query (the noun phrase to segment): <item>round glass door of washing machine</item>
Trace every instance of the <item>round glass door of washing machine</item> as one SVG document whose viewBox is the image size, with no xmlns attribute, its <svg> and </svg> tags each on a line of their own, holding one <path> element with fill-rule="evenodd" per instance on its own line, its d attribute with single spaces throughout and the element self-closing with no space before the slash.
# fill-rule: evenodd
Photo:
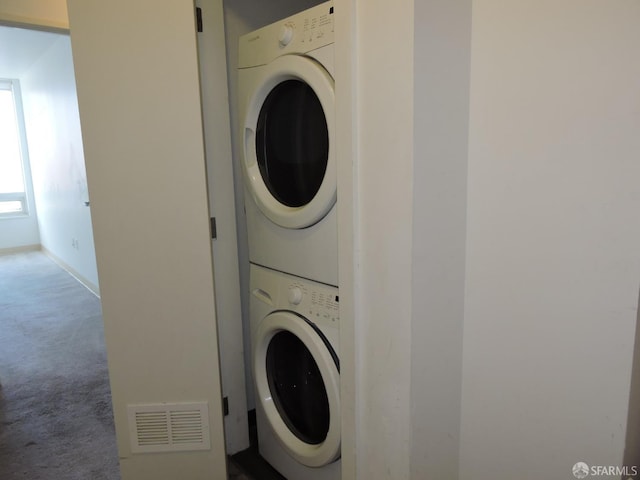
<svg viewBox="0 0 640 480">
<path fill-rule="evenodd" d="M 254 90 L 244 120 L 244 170 L 247 187 L 260 210 L 273 222 L 283 227 L 296 229 L 308 227 L 318 222 L 330 211 L 336 200 L 336 168 L 333 147 L 334 103 L 334 82 L 329 73 L 313 59 L 295 55 L 285 55 L 262 67 L 258 67 Z"/>
<path fill-rule="evenodd" d="M 254 338 L 254 375 L 257 398 L 273 431 L 285 449 L 302 464 L 318 468 L 340 458 L 340 429 L 339 362 L 335 352 L 326 338 L 314 324 L 293 312 L 279 311 L 267 316 L 260 324 Z"/>
</svg>

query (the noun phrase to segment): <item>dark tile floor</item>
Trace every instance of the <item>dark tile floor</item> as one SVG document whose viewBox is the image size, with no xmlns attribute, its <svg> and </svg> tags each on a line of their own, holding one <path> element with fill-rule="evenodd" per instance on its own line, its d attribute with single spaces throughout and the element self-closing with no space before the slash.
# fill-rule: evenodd
<svg viewBox="0 0 640 480">
<path fill-rule="evenodd" d="M 287 480 L 281 475 L 266 462 L 258 453 L 256 448 L 252 447 L 251 448 L 231 456 L 228 463 L 229 479 L 232 480 Z"/>
<path fill-rule="evenodd" d="M 255 411 L 249 411 L 249 418 L 250 447 L 229 457 L 228 466 L 228 475 L 230 480 L 287 480 L 281 475 L 266 462 L 260 455 L 258 449 L 257 434 L 255 418 Z"/>
<path fill-rule="evenodd" d="M 244 473 L 241 469 L 233 460 L 229 459 L 228 464 L 228 480 L 257 480 Z"/>
</svg>

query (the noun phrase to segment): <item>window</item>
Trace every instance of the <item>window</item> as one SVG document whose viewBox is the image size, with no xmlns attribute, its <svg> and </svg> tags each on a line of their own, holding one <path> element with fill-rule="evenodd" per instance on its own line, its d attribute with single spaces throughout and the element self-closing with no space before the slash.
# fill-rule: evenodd
<svg viewBox="0 0 640 480">
<path fill-rule="evenodd" d="M 15 94 L 17 81 L 0 79 L 0 217 L 24 216 L 28 214 L 26 195 L 24 171 L 23 165 L 25 160 L 22 146 L 23 126 L 19 119 Z"/>
</svg>

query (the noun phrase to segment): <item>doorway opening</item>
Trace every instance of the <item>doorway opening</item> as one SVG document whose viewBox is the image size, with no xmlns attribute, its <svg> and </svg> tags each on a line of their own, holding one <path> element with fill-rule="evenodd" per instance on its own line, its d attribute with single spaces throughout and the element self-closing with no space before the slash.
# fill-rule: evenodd
<svg viewBox="0 0 640 480">
<path fill-rule="evenodd" d="M 0 44 L 4 45 L 0 59 L 0 93 L 10 93 L 0 115 L 18 129 L 18 139 L 11 152 L 0 152 L 0 178 L 6 179 L 12 171 L 12 181 L 0 186 L 0 349 L 4 352 L 0 360 L 0 478 L 38 478 L 45 468 L 55 478 L 71 478 L 70 472 L 87 473 L 83 477 L 118 480 L 119 472 L 102 321 L 98 279 L 70 40 L 68 34 L 0 25 Z M 8 155 L 18 150 L 20 162 L 9 161 Z M 9 123 L 0 126 L 7 133 Z"/>
</svg>

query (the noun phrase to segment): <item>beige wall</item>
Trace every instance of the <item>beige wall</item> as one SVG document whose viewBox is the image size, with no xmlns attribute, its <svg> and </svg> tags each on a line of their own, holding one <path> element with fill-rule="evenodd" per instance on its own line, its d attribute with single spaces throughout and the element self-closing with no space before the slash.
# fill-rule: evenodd
<svg viewBox="0 0 640 480">
<path fill-rule="evenodd" d="M 467 255 L 461 449 L 461 478 L 478 480 L 504 478 L 568 478 L 575 463 L 622 466 L 640 279 L 640 188 L 640 116 L 638 45 L 640 41 L 640 3 L 632 0 L 558 0 L 507 2 L 496 0 L 476 0 L 473 5 Z"/>
<path fill-rule="evenodd" d="M 460 478 L 552 478 L 569 475 L 574 462 L 622 463 L 638 297 L 638 192 L 637 79 L 638 3 L 626 0 L 608 2 L 568 0 L 509 4 L 492 0 L 475 0 L 473 10 L 468 209 L 460 467 Z M 215 344 L 211 272 L 202 260 L 209 257 L 204 194 L 200 132 L 193 39 L 187 32 L 191 26 L 190 2 L 174 2 L 165 9 L 133 8 L 127 3 L 88 2 L 99 17 L 90 16 L 86 1 L 72 0 L 71 17 L 78 14 L 79 103 L 91 126 L 84 132 L 107 329 L 117 420 L 122 431 L 122 408 L 128 401 L 219 398 L 216 357 L 208 347 Z M 431 280 L 415 241 L 430 241 L 430 222 L 415 230 L 424 195 L 416 195 L 415 188 L 434 181 L 429 170 L 415 167 L 430 147 L 418 141 L 414 113 L 413 105 L 428 103 L 430 83 L 414 57 L 423 38 L 416 33 L 427 23 L 409 0 L 388 9 L 386 3 L 335 0 L 344 15 L 337 37 L 354 50 L 337 54 L 337 81 L 349 81 L 336 91 L 345 133 L 338 147 L 343 163 L 339 190 L 341 219 L 341 309 L 353 322 L 343 328 L 341 342 L 345 436 L 343 464 L 348 478 L 409 478 L 413 472 L 433 471 L 428 459 L 436 447 L 422 451 L 410 443 L 439 411 L 427 396 L 449 373 L 452 403 L 445 412 L 456 423 L 455 377 L 459 378 L 460 350 L 450 352 L 453 362 L 426 365 L 437 370 L 430 383 L 416 382 L 418 361 L 434 359 L 417 351 L 440 338 L 432 316 L 422 314 L 418 297 Z M 126 479 L 211 475 L 211 462 L 222 464 L 222 442 L 210 453 L 166 456 L 130 457 L 122 432 L 119 441 Z M 453 307 L 442 308 L 458 323 L 447 327 L 450 345 L 459 346 L 459 281 L 440 293 L 453 295 Z M 188 191 L 193 210 L 176 209 L 169 199 Z M 451 171 L 455 185 L 467 180 L 462 162 L 459 171 Z M 458 221 L 463 208 L 452 195 L 449 205 Z M 180 95 L 157 100 L 174 85 L 181 85 Z M 146 24 L 143 12 L 156 11 L 153 25 Z M 431 211 L 444 226 L 447 211 Z M 456 246 L 445 246 L 453 251 L 456 268 L 461 264 Z M 114 37 L 103 25 L 116 25 L 120 34 Z M 454 241 L 459 242 L 463 228 L 456 223 Z M 457 81 L 466 82 L 463 60 Z M 455 440 L 447 452 L 457 456 Z"/>
<path fill-rule="evenodd" d="M 626 446 L 624 459 L 625 465 L 632 466 L 640 466 L 640 411 L 637 407 L 640 403 L 640 307 L 638 311 L 636 324 L 635 347 L 631 383 L 631 391 L 629 399 L 629 408 L 627 420 Z"/>
<path fill-rule="evenodd" d="M 224 396 L 228 398 L 229 414 L 224 417 L 227 454 L 233 454 L 249 447 L 249 438 L 245 376 L 245 359 L 243 345 L 243 333 L 238 254 L 238 243 L 231 143 L 229 108 L 226 100 L 229 96 L 227 77 L 225 39 L 222 2 L 218 0 L 199 0 L 196 4 L 202 9 L 203 31 L 198 33 L 201 85 L 209 193 L 209 203 L 211 216 L 216 218 L 217 237 L 213 242 L 213 255 L 215 259 L 214 278 L 215 282 L 222 386 Z"/>
<path fill-rule="evenodd" d="M 341 283 L 341 298 L 353 296 L 354 315 L 341 313 L 342 325 L 354 321 L 353 336 L 341 335 L 341 351 L 355 360 L 355 402 L 356 430 L 355 459 L 358 478 L 408 479 L 411 430 L 410 405 L 412 227 L 413 125 L 413 0 L 394 2 L 392 9 L 384 0 L 355 2 L 355 69 L 352 82 L 356 101 L 354 107 L 356 157 L 347 150 L 338 150 L 338 162 L 354 162 L 355 180 L 350 190 L 338 191 L 339 202 L 350 198 L 354 188 L 357 202 L 353 219 L 354 243 L 352 250 L 343 253 L 347 258 L 352 254 L 351 262 L 342 265 L 353 265 L 353 286 Z M 341 70 L 336 70 L 337 90 L 341 81 Z"/>
<path fill-rule="evenodd" d="M 0 0 L 0 23 L 20 24 L 27 26 L 39 27 L 57 30 L 59 29 L 66 30 L 69 26 L 66 0 Z"/>
<path fill-rule="evenodd" d="M 119 453 L 123 480 L 202 479 L 225 478 L 225 458 L 207 191 L 193 2 L 189 0 L 147 0 L 127 1 L 73 0 L 69 2 L 71 34 L 91 204 Z M 126 413 L 127 404 L 206 401 L 210 408 L 212 450 L 191 453 L 131 454 Z"/>
<path fill-rule="evenodd" d="M 351 16 L 340 37 L 355 47 L 355 53 L 337 49 L 337 98 L 341 78 L 350 79 L 351 90 L 341 97 L 342 129 L 355 132 L 355 146 L 345 133 L 339 146 L 345 178 L 338 195 L 354 206 L 341 208 L 341 311 L 355 322 L 341 331 L 342 359 L 354 359 L 343 368 L 344 446 L 350 456 L 342 460 L 351 478 L 426 478 L 558 478 L 571 474 L 571 466 L 580 460 L 595 465 L 622 465 L 638 303 L 640 226 L 635 219 L 640 208 L 637 181 L 640 176 L 636 45 L 640 44 L 638 3 L 625 0 L 604 3 L 596 1 L 524 2 L 474 1 L 472 18 L 467 4 L 405 4 L 392 13 L 376 3 L 353 1 L 336 9 Z M 415 43 L 405 37 L 412 27 L 401 21 L 414 14 Z M 464 136 L 466 107 L 469 111 L 469 137 Z M 465 64 L 471 37 L 471 67 Z M 468 172 L 463 155 L 468 140 Z M 435 24 L 437 15 L 452 17 Z M 413 186 L 413 203 L 405 201 Z M 413 49 L 414 63 L 405 58 Z M 458 97 L 446 98 L 458 88 Z"/>
<path fill-rule="evenodd" d="M 411 416 L 412 422 L 411 479 L 454 479 L 458 477 L 461 387 L 462 383 L 462 347 L 464 316 L 468 135 L 472 0 L 431 0 L 427 2 L 415 2 L 414 27 L 414 140 L 412 289 L 411 362 Z"/>
</svg>

